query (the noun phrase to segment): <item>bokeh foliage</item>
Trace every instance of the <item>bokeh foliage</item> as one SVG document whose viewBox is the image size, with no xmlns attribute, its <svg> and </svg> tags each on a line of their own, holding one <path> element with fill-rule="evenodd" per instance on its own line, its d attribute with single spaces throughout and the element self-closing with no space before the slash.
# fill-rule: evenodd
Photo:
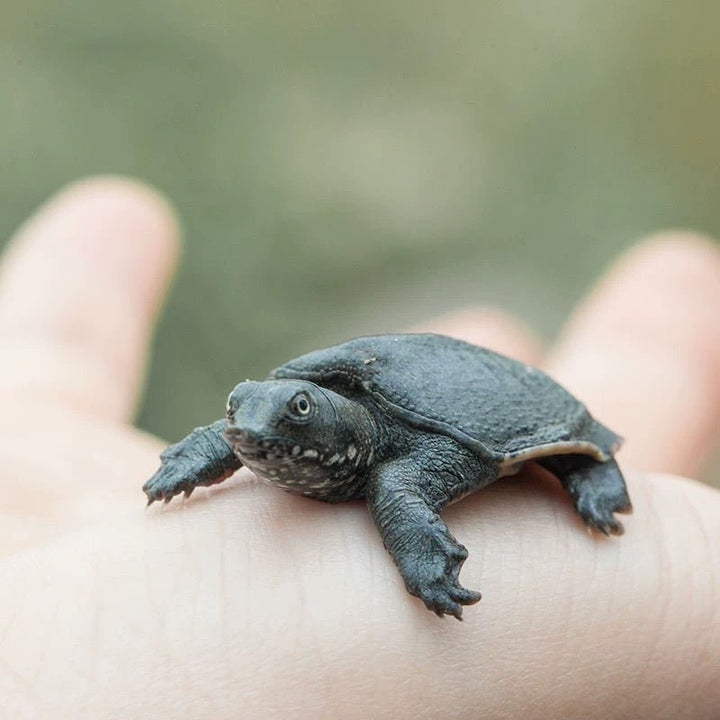
<svg viewBox="0 0 720 720">
<path fill-rule="evenodd" d="M 116 4 L 86 0 L 4 0 L 0 13 L 0 184 L 0 236 L 6 237 L 39 200 L 69 180 L 92 172 L 127 172 L 159 185 L 179 207 L 185 230 L 185 259 L 162 324 L 140 425 L 172 439 L 221 414 L 227 392 L 237 380 L 261 375 L 297 352 L 360 333 L 395 329 L 463 303 L 491 301 L 521 313 L 546 335 L 552 333 L 568 308 L 611 257 L 639 236 L 665 226 L 687 226 L 720 233 L 720 42 L 720 4 L 708 1 L 607 3 L 590 0 L 542 0 L 538 2 L 321 1 L 126 0 Z"/>
</svg>

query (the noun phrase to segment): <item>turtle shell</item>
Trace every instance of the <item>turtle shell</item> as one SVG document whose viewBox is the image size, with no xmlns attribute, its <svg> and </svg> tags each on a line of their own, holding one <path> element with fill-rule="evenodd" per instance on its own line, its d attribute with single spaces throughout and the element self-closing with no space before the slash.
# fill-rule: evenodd
<svg viewBox="0 0 720 720">
<path fill-rule="evenodd" d="M 486 349 L 458 340 L 435 334 L 405 334 L 362 337 L 328 348 L 311 352 L 289 362 L 273 371 L 271 378 L 291 378 L 307 380 L 345 395 L 368 394 L 385 410 L 420 429 L 448 435 L 475 452 L 492 455 L 499 463 L 508 465 L 543 456 L 575 453 L 591 455 L 599 460 L 606 460 L 620 447 L 621 438 L 593 419 L 582 403 L 540 370 Z"/>
</svg>

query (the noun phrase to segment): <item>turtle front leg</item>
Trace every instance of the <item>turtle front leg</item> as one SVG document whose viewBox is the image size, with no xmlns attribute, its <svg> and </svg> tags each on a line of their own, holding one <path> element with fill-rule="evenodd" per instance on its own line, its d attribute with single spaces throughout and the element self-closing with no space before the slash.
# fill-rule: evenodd
<svg viewBox="0 0 720 720">
<path fill-rule="evenodd" d="M 188 497 L 197 486 L 207 486 L 219 483 L 231 476 L 242 464 L 224 437 L 223 432 L 228 422 L 224 419 L 205 427 L 197 428 L 179 442 L 168 447 L 160 455 L 161 465 L 154 475 L 142 486 L 148 498 L 148 506 L 159 499 L 168 502 L 173 497 L 183 491 Z"/>
<path fill-rule="evenodd" d="M 462 620 L 462 606 L 478 602 L 482 598 L 480 593 L 463 588 L 458 581 L 459 572 L 468 554 L 468 550 L 454 538 L 438 514 L 441 509 L 423 491 L 423 487 L 433 487 L 434 477 L 411 461 L 399 460 L 380 467 L 368 482 L 367 499 L 369 508 L 386 547 L 400 571 L 408 591 L 422 600 L 428 608 L 439 616 L 450 615 Z"/>
</svg>

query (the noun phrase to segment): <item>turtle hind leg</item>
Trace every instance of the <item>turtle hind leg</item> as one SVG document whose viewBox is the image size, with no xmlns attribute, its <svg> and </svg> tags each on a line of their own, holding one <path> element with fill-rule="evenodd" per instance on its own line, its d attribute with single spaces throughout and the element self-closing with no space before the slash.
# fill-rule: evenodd
<svg viewBox="0 0 720 720">
<path fill-rule="evenodd" d="M 566 455 L 543 458 L 537 462 L 556 476 L 571 496 L 577 511 L 587 526 L 606 535 L 621 535 L 624 530 L 622 523 L 615 517 L 614 513 L 632 513 L 632 507 L 622 473 L 614 459 L 602 462 L 583 455 Z"/>
</svg>

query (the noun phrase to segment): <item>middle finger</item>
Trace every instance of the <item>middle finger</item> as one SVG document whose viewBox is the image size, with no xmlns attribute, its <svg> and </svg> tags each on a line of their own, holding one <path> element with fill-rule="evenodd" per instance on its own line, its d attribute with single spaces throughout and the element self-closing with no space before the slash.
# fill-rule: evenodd
<svg viewBox="0 0 720 720">
<path fill-rule="evenodd" d="M 573 317 L 547 363 L 548 371 L 587 404 L 591 412 L 628 440 L 620 457 L 637 468 L 693 476 L 701 472 L 711 457 L 720 427 L 720 326 L 716 320 L 720 302 L 720 253 L 713 243 L 698 236 L 677 233 L 656 238 L 633 249 L 613 267 Z"/>
</svg>

